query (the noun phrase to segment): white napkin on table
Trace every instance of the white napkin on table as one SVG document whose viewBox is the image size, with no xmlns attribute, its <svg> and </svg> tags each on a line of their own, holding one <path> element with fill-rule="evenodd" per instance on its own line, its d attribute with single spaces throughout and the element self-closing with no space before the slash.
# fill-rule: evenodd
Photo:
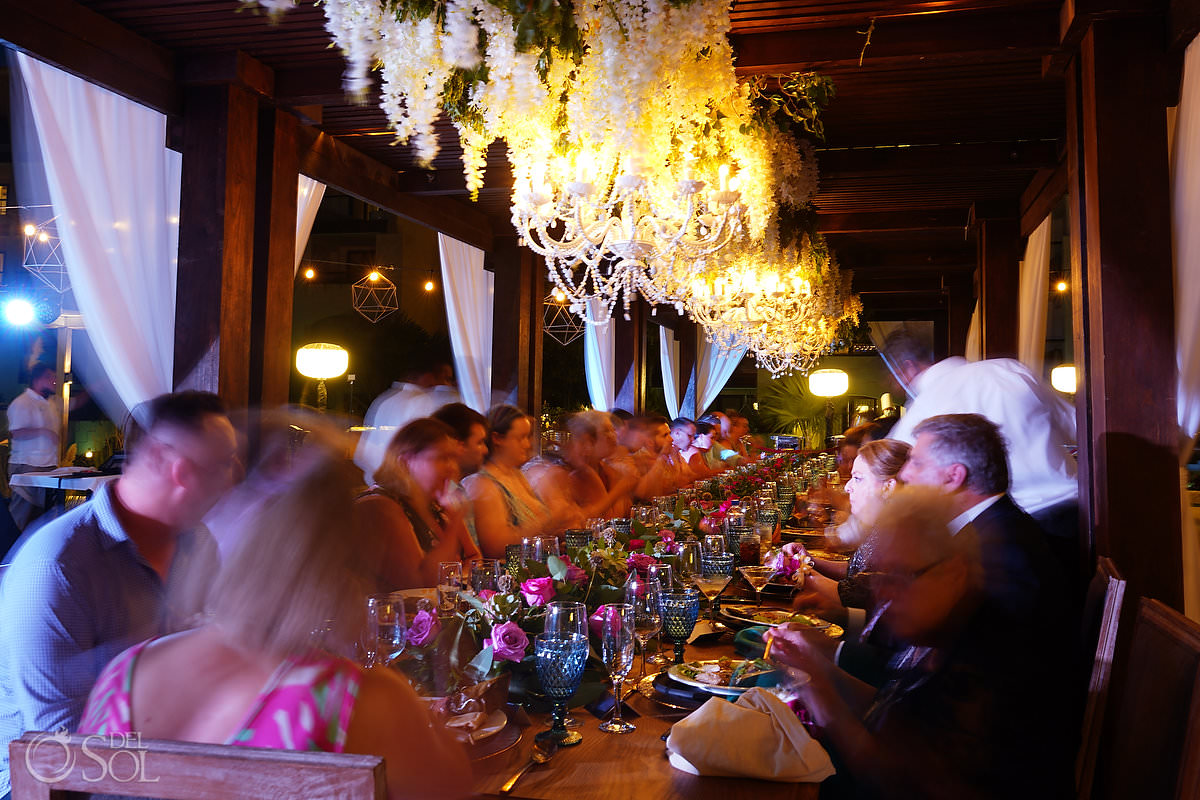
<svg viewBox="0 0 1200 800">
<path fill-rule="evenodd" d="M 826 751 L 808 732 L 792 710 L 774 694 L 756 686 L 742 694 L 734 704 L 720 698 L 711 699 L 688 717 L 673 726 L 667 745 L 672 766 L 683 771 L 699 775 L 745 777 L 784 782 L 819 782 L 834 774 L 835 770 Z"/>
</svg>

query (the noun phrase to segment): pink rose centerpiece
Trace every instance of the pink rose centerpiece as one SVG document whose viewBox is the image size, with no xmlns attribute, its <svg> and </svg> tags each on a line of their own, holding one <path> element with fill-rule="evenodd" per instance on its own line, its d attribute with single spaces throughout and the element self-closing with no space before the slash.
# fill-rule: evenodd
<svg viewBox="0 0 1200 800">
<path fill-rule="evenodd" d="M 408 630 L 407 641 L 414 646 L 423 647 L 434 641 L 441 630 L 441 623 L 437 616 L 424 609 L 417 612 Z"/>
<path fill-rule="evenodd" d="M 525 600 L 532 609 L 545 605 L 554 599 L 557 593 L 552 576 L 525 579 L 520 586 L 521 593 Z"/>
<path fill-rule="evenodd" d="M 483 646 L 492 648 L 495 659 L 517 663 L 524 659 L 530 641 L 526 633 L 517 623 L 509 621 L 494 626 L 489 638 L 484 639 Z"/>
</svg>

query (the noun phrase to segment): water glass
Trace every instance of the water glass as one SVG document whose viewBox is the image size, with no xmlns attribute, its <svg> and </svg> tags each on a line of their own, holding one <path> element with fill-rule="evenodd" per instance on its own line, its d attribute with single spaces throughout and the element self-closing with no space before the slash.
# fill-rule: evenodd
<svg viewBox="0 0 1200 800">
<path fill-rule="evenodd" d="M 505 546 L 505 571 L 511 576 L 515 577 L 522 571 L 524 564 L 524 544 L 510 544 Z"/>
<path fill-rule="evenodd" d="M 367 633 L 364 645 L 366 666 L 389 666 L 405 650 L 407 625 L 404 597 L 400 593 L 370 594 L 367 599 Z"/>
<path fill-rule="evenodd" d="M 682 586 L 690 585 L 694 576 L 700 573 L 701 567 L 701 543 L 696 541 L 683 541 L 678 544 L 678 553 L 676 561 L 676 573 Z"/>
<path fill-rule="evenodd" d="M 674 664 L 683 664 L 684 647 L 693 630 L 699 615 L 700 595 L 698 589 L 687 588 L 679 591 L 663 592 L 660 597 L 664 630 L 674 643 Z"/>
<path fill-rule="evenodd" d="M 579 634 L 586 637 L 588 633 L 588 615 L 586 606 L 582 602 L 568 601 L 553 601 L 547 605 L 544 622 L 544 633 L 556 635 Z"/>
<path fill-rule="evenodd" d="M 477 595 L 483 591 L 498 591 L 498 583 L 502 570 L 501 562 L 496 559 L 485 559 L 473 563 L 470 576 L 470 585 L 473 592 Z"/>
<path fill-rule="evenodd" d="M 443 614 L 451 614 L 457 611 L 458 603 L 458 595 L 462 588 L 462 563 L 458 561 L 440 562 L 438 569 L 437 595 L 439 612 Z"/>
<path fill-rule="evenodd" d="M 587 546 L 591 543 L 593 535 L 592 529 L 568 529 L 564 535 L 564 542 L 568 551 L 573 550 L 578 550 Z"/>
<path fill-rule="evenodd" d="M 535 637 L 534 646 L 537 673 L 544 694 L 553 701 L 553 723 L 550 729 L 537 734 L 536 738 L 541 741 L 552 740 L 562 747 L 578 744 L 583 738 L 578 731 L 569 731 L 565 725 L 566 701 L 578 690 L 589 652 L 588 638 L 579 634 L 543 634 Z"/>
<path fill-rule="evenodd" d="M 634 725 L 622 719 L 622 685 L 632 667 L 634 650 L 636 612 L 633 606 L 628 604 L 610 604 L 601 606 L 599 613 L 601 620 L 601 657 L 613 681 L 615 700 L 613 718 L 599 726 L 600 731 L 611 733 L 627 733 L 636 729 Z"/>
</svg>

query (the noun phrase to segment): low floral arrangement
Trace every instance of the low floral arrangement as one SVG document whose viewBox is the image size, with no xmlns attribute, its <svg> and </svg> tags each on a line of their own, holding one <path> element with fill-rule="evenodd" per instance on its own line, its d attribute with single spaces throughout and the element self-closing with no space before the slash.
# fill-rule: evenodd
<svg viewBox="0 0 1200 800">
<path fill-rule="evenodd" d="M 801 545 L 793 542 L 770 550 L 764 555 L 762 562 L 764 566 L 771 567 L 776 571 L 775 579 L 802 585 L 812 570 L 813 561 Z"/>
</svg>

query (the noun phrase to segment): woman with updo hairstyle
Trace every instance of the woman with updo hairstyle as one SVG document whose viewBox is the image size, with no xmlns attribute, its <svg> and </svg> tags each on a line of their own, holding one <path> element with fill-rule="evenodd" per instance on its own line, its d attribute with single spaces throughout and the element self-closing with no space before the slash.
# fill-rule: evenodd
<svg viewBox="0 0 1200 800">
<path fill-rule="evenodd" d="M 447 488 L 459 475 L 458 459 L 460 444 L 449 425 L 431 418 L 421 418 L 409 422 L 395 434 L 385 451 L 383 462 L 374 474 L 376 483 L 356 501 L 361 523 L 377 533 L 384 545 L 378 572 L 378 590 L 384 591 L 435 586 L 439 562 L 460 560 L 465 564 L 481 557 L 465 526 L 463 510 L 448 502 Z"/>
<path fill-rule="evenodd" d="M 521 544 L 524 538 L 541 535 L 552 535 L 566 527 L 566 519 L 551 511 L 530 485 L 521 469 L 532 456 L 533 419 L 518 408 L 506 404 L 493 407 L 488 414 L 488 454 L 481 469 L 463 482 L 474 507 L 477 534 L 484 557 L 504 559 L 506 545 Z"/>
</svg>

